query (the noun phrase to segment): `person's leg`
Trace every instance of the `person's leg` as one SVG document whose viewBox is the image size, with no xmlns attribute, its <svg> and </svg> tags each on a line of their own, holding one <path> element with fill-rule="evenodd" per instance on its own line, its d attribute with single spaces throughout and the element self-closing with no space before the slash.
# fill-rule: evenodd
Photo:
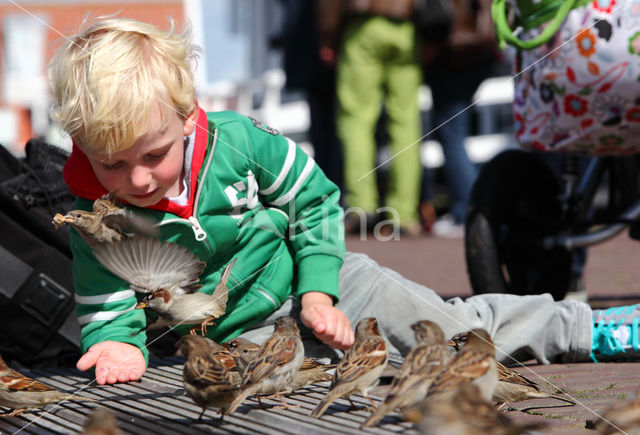
<svg viewBox="0 0 640 435">
<path fill-rule="evenodd" d="M 418 224 L 418 203 L 419 205 L 422 166 L 420 157 L 421 133 L 421 121 L 418 100 L 418 90 L 422 80 L 422 74 L 418 59 L 414 27 L 411 22 L 399 22 L 387 21 L 386 35 L 388 56 L 385 64 L 386 106 L 388 117 L 387 129 L 389 134 L 391 154 L 389 188 L 386 205 L 397 211 L 401 227 Z"/>
<path fill-rule="evenodd" d="M 376 122 L 380 113 L 382 101 L 382 68 L 378 50 L 379 38 L 377 32 L 378 17 L 359 17 L 351 20 L 345 28 L 341 53 L 339 60 L 337 74 L 337 98 L 338 102 L 337 119 L 338 135 L 342 143 L 344 160 L 344 184 L 346 192 L 345 200 L 346 206 L 361 208 L 366 214 L 374 215 L 378 207 L 378 194 L 375 174 L 369 173 L 374 169 L 376 161 L 376 148 L 374 136 Z"/>
<path fill-rule="evenodd" d="M 432 93 L 434 108 L 434 127 L 438 128 L 436 133 L 440 141 L 445 158 L 443 169 L 451 197 L 451 203 L 450 212 L 455 223 L 460 224 L 464 223 L 469 196 L 478 171 L 469 157 L 465 148 L 465 141 L 470 132 L 471 120 L 470 95 L 460 89 L 455 89 L 456 86 L 465 87 L 461 82 L 465 75 L 458 74 L 448 78 L 445 73 L 435 72 L 432 78 Z"/>
<path fill-rule="evenodd" d="M 394 349 L 401 354 L 406 354 L 415 343 L 410 324 L 418 320 L 426 319 L 434 321 L 440 325 L 448 338 L 458 333 L 474 328 L 484 328 L 490 333 L 496 344 L 498 358 L 506 363 L 513 362 L 512 358 L 524 360 L 534 357 L 543 364 L 556 360 L 569 361 L 584 361 L 589 359 L 591 347 L 592 313 L 588 305 L 577 301 L 554 302 L 550 295 L 521 296 L 505 294 L 489 294 L 470 297 L 465 302 L 460 297 L 445 301 L 431 289 L 404 278 L 395 271 L 380 266 L 364 254 L 348 253 L 340 273 L 340 300 L 337 305 L 349 318 L 353 325 L 362 318 L 372 316 L 377 318 L 383 333 Z"/>
</svg>

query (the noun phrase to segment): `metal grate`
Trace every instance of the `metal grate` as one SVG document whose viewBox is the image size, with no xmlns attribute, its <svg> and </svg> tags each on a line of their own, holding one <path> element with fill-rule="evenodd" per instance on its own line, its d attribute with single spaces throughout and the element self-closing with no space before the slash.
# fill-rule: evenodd
<svg viewBox="0 0 640 435">
<path fill-rule="evenodd" d="M 22 371 L 25 375 L 33 377 L 55 388 L 69 392 L 81 390 L 81 394 L 96 399 L 98 403 L 80 403 L 70 402 L 59 405 L 50 405 L 45 408 L 14 417 L 0 418 L 0 433 L 42 434 L 51 433 L 81 433 L 86 418 L 95 406 L 103 406 L 112 410 L 116 416 L 120 427 L 125 433 L 138 434 L 188 434 L 208 432 L 214 433 L 299 434 L 347 434 L 364 433 L 358 428 L 370 413 L 363 409 L 371 404 L 358 394 L 351 398 L 361 409 L 351 410 L 349 402 L 341 399 L 334 402 L 321 419 L 310 418 L 309 414 L 328 390 L 328 383 L 316 384 L 299 390 L 285 399 L 288 403 L 295 406 L 289 409 L 276 409 L 281 403 L 277 400 L 263 400 L 266 409 L 258 409 L 256 399 L 247 399 L 235 413 L 224 418 L 224 423 L 220 424 L 219 415 L 215 409 L 206 410 L 202 424 L 193 424 L 202 410 L 185 393 L 182 382 L 182 358 L 166 358 L 158 361 L 152 361 L 141 382 L 101 386 L 96 386 L 86 374 L 70 369 L 49 369 Z M 385 418 L 383 427 L 368 429 L 365 433 L 415 433 L 408 423 L 401 422 L 392 415 Z"/>
</svg>

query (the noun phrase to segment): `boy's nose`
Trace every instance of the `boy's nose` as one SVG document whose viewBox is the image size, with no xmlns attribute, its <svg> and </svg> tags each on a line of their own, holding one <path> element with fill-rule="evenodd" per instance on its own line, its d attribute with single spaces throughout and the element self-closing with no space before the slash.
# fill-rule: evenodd
<svg viewBox="0 0 640 435">
<path fill-rule="evenodd" d="M 132 186 L 138 188 L 143 188 L 149 185 L 151 180 L 151 171 L 143 166 L 136 166 L 131 169 L 130 175 L 130 181 Z"/>
</svg>

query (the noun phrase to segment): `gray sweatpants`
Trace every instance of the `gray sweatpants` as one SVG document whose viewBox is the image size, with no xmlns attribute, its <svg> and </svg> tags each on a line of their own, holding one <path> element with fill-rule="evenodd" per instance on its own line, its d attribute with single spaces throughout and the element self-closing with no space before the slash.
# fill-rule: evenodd
<svg viewBox="0 0 640 435">
<path fill-rule="evenodd" d="M 415 343 L 413 332 L 409 327 L 411 323 L 423 319 L 432 320 L 441 326 L 447 338 L 472 328 L 483 328 L 490 333 L 496 345 L 496 357 L 504 363 L 512 363 L 514 359 L 521 361 L 535 357 L 539 363 L 588 361 L 591 349 L 592 312 L 587 304 L 576 301 L 555 302 L 549 294 L 524 296 L 505 294 L 487 294 L 474 296 L 466 299 L 455 298 L 445 301 L 433 290 L 404 278 L 395 271 L 381 266 L 364 254 L 348 252 L 339 275 L 340 291 L 340 301 L 336 306 L 348 317 L 354 327 L 358 320 L 367 317 L 375 317 L 390 346 L 390 352 L 405 355 Z M 262 343 L 273 331 L 273 320 L 279 316 L 290 315 L 299 320 L 300 304 L 296 298 L 291 297 L 267 319 L 241 335 L 255 342 Z M 307 355 L 319 357 L 332 357 L 339 356 L 315 339 L 307 328 L 301 327 Z"/>
</svg>

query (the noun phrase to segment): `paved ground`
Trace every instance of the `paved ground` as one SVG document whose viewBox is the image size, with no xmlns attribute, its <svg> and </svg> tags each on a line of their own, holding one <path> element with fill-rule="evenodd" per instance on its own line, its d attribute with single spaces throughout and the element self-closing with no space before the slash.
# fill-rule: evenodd
<svg viewBox="0 0 640 435">
<path fill-rule="evenodd" d="M 579 405 L 571 407 L 561 407 L 559 402 L 547 399 L 523 402 L 514 405 L 515 410 L 509 411 L 509 415 L 519 421 L 542 421 L 548 425 L 550 433 L 574 434 L 595 433 L 585 428 L 586 421 L 597 419 L 605 409 L 614 403 L 633 398 L 640 387 L 640 363 L 610 363 L 554 364 L 546 366 L 529 363 L 514 369 L 543 385 L 547 391 L 564 391 L 577 400 Z M 347 240 L 348 250 L 366 253 L 382 265 L 393 268 L 405 276 L 432 288 L 445 298 L 456 296 L 466 297 L 472 294 L 466 271 L 463 241 L 432 238 L 426 236 L 420 239 L 385 242 L 371 240 L 363 241 L 352 237 Z M 640 268 L 637 264 L 640 242 L 629 239 L 626 233 L 608 242 L 590 249 L 585 275 L 585 281 L 589 302 L 593 306 L 602 307 L 640 302 Z"/>
</svg>

